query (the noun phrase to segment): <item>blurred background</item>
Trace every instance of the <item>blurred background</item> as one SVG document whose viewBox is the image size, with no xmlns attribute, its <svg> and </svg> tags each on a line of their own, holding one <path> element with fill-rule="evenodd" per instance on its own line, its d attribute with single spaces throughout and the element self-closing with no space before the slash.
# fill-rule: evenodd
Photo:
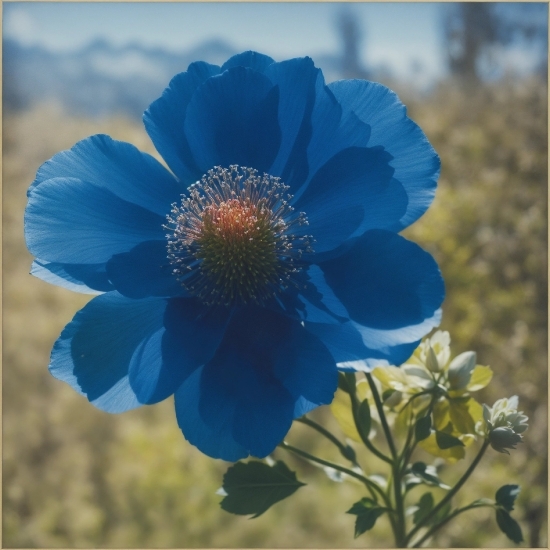
<svg viewBox="0 0 550 550">
<path fill-rule="evenodd" d="M 343 513 L 363 495 L 360 485 L 334 483 L 320 469 L 277 452 L 308 486 L 253 521 L 221 511 L 217 492 L 228 464 L 203 456 L 184 440 L 176 424 L 172 400 L 115 416 L 101 412 L 46 372 L 51 346 L 66 323 L 91 298 L 54 287 L 28 275 L 32 259 L 23 242 L 25 192 L 41 162 L 92 133 L 106 133 L 156 155 L 141 123 L 141 114 L 175 74 L 197 59 L 219 64 L 235 53 L 252 48 L 279 60 L 308 54 L 323 69 L 327 82 L 345 77 L 377 80 L 397 91 L 442 158 L 442 171 L 436 198 L 428 213 L 404 233 L 435 255 L 447 284 L 442 328 L 451 331 L 453 354 L 476 349 L 479 363 L 491 365 L 495 380 L 478 398 L 491 405 L 497 398 L 516 394 L 531 423 L 523 444 L 509 456 L 490 451 L 456 502 L 491 496 L 503 483 L 518 483 L 522 488 L 514 516 L 521 523 L 527 547 L 547 547 L 547 145 L 547 89 L 548 5 L 544 3 L 289 3 L 163 3 L 9 3 L 3 3 L 3 546 L 24 548 L 123 547 L 294 547 L 335 548 L 392 546 L 389 527 L 382 519 L 371 532 L 353 540 L 354 517 Z M 440 547 L 508 547 L 510 543 L 496 526 L 490 510 L 483 509 L 448 525 L 430 544 Z M 323 442 L 301 425 L 293 427 L 288 439 L 313 453 L 336 458 Z M 443 466 L 441 476 L 450 482 L 458 478 L 465 465 Z M 320 408 L 313 416 L 338 431 L 328 408 Z M 383 466 L 367 460 L 372 474 Z"/>
</svg>

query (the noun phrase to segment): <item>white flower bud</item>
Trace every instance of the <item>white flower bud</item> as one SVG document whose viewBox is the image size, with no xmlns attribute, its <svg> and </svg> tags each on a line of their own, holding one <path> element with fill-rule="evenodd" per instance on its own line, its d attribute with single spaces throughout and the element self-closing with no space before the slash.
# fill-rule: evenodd
<svg viewBox="0 0 550 550">
<path fill-rule="evenodd" d="M 506 449 L 515 449 L 517 444 L 523 439 L 521 435 L 528 427 L 527 421 L 528 417 L 521 412 L 517 412 L 518 400 L 517 396 L 500 399 L 496 401 L 492 408 L 484 404 L 483 407 L 483 417 L 486 425 L 485 434 L 489 440 L 492 447 L 499 452 L 509 454 Z"/>
<path fill-rule="evenodd" d="M 509 454 L 509 452 L 505 449 L 515 449 L 517 444 L 522 441 L 522 436 L 514 432 L 513 429 L 506 427 L 500 427 L 492 430 L 489 434 L 488 438 L 493 449 L 499 452 Z"/>
</svg>

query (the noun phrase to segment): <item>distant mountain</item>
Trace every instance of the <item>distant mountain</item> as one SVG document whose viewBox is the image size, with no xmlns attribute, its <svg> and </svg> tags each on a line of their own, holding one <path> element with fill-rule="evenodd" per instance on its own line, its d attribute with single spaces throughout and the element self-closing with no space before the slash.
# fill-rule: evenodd
<svg viewBox="0 0 550 550">
<path fill-rule="evenodd" d="M 137 44 L 129 44 L 119 48 L 100 38 L 77 51 L 69 53 L 54 53 L 39 47 L 26 47 L 10 39 L 3 41 L 3 95 L 5 107 L 13 109 L 24 108 L 39 101 L 54 100 L 60 103 L 70 112 L 96 116 L 120 113 L 133 117 L 141 117 L 148 105 L 159 96 L 174 75 L 185 70 L 192 61 L 201 60 L 220 65 L 238 51 L 231 46 L 219 40 L 211 40 L 185 52 L 172 52 L 159 48 L 151 48 Z"/>
<path fill-rule="evenodd" d="M 42 101 L 53 101 L 62 105 L 69 113 L 99 116 L 122 114 L 139 119 L 151 102 L 159 97 L 173 76 L 180 72 L 185 71 L 190 63 L 200 60 L 219 65 L 238 52 L 234 47 L 220 40 L 209 40 L 185 52 L 173 52 L 160 48 L 149 47 L 134 43 L 116 47 L 104 39 L 97 39 L 79 50 L 68 53 L 56 53 L 38 46 L 28 47 L 6 38 L 3 43 L 3 93 L 4 107 L 10 109 L 21 109 Z M 342 60 L 338 55 L 322 53 L 313 57 L 316 65 L 322 69 L 327 83 L 342 77 Z M 366 77 L 364 73 L 355 77 Z"/>
</svg>

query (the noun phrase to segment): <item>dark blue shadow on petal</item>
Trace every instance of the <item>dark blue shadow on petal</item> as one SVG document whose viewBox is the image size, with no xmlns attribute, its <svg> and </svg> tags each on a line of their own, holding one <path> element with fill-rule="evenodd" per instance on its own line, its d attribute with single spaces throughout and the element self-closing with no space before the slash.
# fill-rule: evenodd
<svg viewBox="0 0 550 550">
<path fill-rule="evenodd" d="M 234 409 L 224 411 L 224 422 L 218 424 L 216 429 L 205 423 L 199 412 L 199 401 L 201 397 L 201 383 L 203 367 L 199 367 L 182 384 L 175 394 L 175 410 L 178 424 L 186 439 L 208 456 L 229 461 L 235 461 L 249 456 L 249 451 L 235 441 L 232 431 Z"/>
<path fill-rule="evenodd" d="M 30 273 L 35 276 L 49 283 L 64 287 L 77 292 L 86 293 L 91 293 L 106 292 L 114 289 L 113 285 L 109 282 L 105 268 L 105 264 L 66 264 L 47 262 L 38 259 L 33 262 Z"/>
<path fill-rule="evenodd" d="M 216 165 L 227 166 L 234 164 L 254 168 L 261 172 L 268 172 L 278 152 L 281 140 L 281 130 L 277 119 L 279 96 L 279 91 L 265 75 L 244 67 L 236 67 L 206 81 L 195 93 L 189 105 L 185 122 L 185 131 L 198 166 L 204 172 Z"/>
<path fill-rule="evenodd" d="M 334 360 L 323 344 L 303 328 L 300 323 L 285 316 L 268 310 L 254 307 L 248 307 L 235 313 L 228 327 L 221 345 L 212 360 L 205 365 L 201 380 L 201 398 L 199 402 L 199 412 L 204 422 L 217 434 L 226 425 L 228 416 L 234 418 L 231 428 L 234 439 L 254 456 L 263 457 L 270 453 L 283 438 L 291 425 L 295 409 L 302 410 L 295 405 L 303 398 L 318 405 L 328 403 L 332 400 L 337 383 L 336 370 Z"/>
<path fill-rule="evenodd" d="M 194 298 L 188 299 L 169 299 L 163 319 L 163 329 L 156 332 L 148 341 L 143 341 L 134 354 L 129 371 L 130 383 L 140 402 L 151 404 L 161 401 L 175 392 L 186 378 L 197 368 L 212 357 L 223 335 L 228 316 L 227 312 L 213 310 L 207 313 L 202 305 Z"/>
<path fill-rule="evenodd" d="M 322 73 L 314 65 L 312 59 L 305 57 L 272 64 L 266 69 L 265 74 L 270 78 L 271 82 L 279 87 L 280 95 L 278 118 L 282 133 L 281 145 L 278 154 L 270 171 L 270 175 L 279 176 L 289 188 L 289 192 L 293 194 L 307 179 L 309 172 L 307 150 L 312 134 L 312 125 L 311 116 L 315 102 L 317 81 L 322 78 Z"/>
<path fill-rule="evenodd" d="M 319 264 L 329 285 L 348 311 L 351 319 L 362 325 L 377 329 L 393 329 L 419 324 L 432 316 L 442 303 L 445 292 L 443 280 L 438 267 L 431 255 L 424 251 L 417 245 L 392 232 L 372 229 L 356 240 L 347 252 L 337 258 Z"/>
<path fill-rule="evenodd" d="M 203 172 L 197 166 L 190 149 L 184 130 L 184 125 L 187 108 L 193 94 L 199 85 L 212 76 L 219 74 L 220 67 L 203 62 L 196 62 L 189 65 L 188 70 L 175 76 L 164 91 L 161 97 L 150 105 L 143 117 L 145 127 L 156 148 L 174 173 L 185 185 L 189 185 L 201 177 Z"/>
<path fill-rule="evenodd" d="M 107 262 L 106 268 L 109 279 L 118 292 L 130 298 L 138 299 L 150 296 L 161 296 L 165 297 L 176 296 L 185 296 L 189 294 L 173 274 L 173 268 L 167 257 L 166 240 L 161 241 L 149 241 L 138 244 L 128 252 L 115 255 Z"/>
<path fill-rule="evenodd" d="M 223 64 L 221 68 L 221 72 L 234 67 L 247 67 L 263 73 L 268 66 L 274 63 L 274 60 L 269 56 L 253 51 L 247 51 L 242 53 L 235 55 Z"/>
<path fill-rule="evenodd" d="M 399 220 L 406 208 L 406 195 L 402 193 L 388 194 L 394 170 L 389 164 L 392 159 L 391 155 L 381 147 L 369 148 L 350 147 L 337 153 L 320 168 L 294 206 L 297 210 L 304 211 L 308 218 L 308 230 L 315 239 L 314 249 L 318 254 L 337 247 L 361 226 L 365 228 L 379 227 L 386 223 Z"/>
</svg>

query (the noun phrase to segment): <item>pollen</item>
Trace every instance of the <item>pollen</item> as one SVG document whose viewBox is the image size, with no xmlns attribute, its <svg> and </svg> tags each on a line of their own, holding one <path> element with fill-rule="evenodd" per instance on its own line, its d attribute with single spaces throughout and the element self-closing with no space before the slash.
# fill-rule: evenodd
<svg viewBox="0 0 550 550">
<path fill-rule="evenodd" d="M 187 195 L 182 196 L 181 203 L 172 205 L 172 211 L 167 217 L 168 258 L 173 266 L 173 273 L 185 288 L 208 305 L 231 305 L 251 303 L 261 304 L 294 282 L 295 274 L 303 268 L 302 254 L 312 252 L 312 238 L 302 230 L 307 221 L 304 213 L 295 213 L 289 202 L 292 197 L 287 194 L 288 187 L 277 178 L 264 174 L 260 176 L 255 170 L 233 165 L 228 169 L 217 167 L 211 170 L 198 182 L 190 187 Z"/>
</svg>

